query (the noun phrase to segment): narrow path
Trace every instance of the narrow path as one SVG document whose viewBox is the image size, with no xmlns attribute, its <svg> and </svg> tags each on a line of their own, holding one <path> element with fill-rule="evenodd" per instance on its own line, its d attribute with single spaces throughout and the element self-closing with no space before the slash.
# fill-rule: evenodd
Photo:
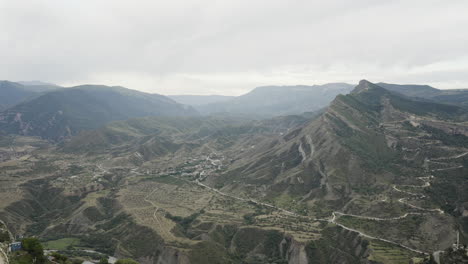
<svg viewBox="0 0 468 264">
<path fill-rule="evenodd" d="M 0 264 L 9 264 L 8 256 L 7 255 L 4 251 L 0 245 Z"/>
<path fill-rule="evenodd" d="M 451 170 L 456 169 L 464 168 L 464 166 L 460 165 L 461 166 L 456 166 L 447 168 L 443 168 L 431 170 L 432 172 L 439 171 Z"/>
<path fill-rule="evenodd" d="M 468 155 L 468 152 L 463 152 L 465 153 L 462 153 L 458 155 L 448 157 L 444 157 L 434 158 L 428 161 L 431 161 L 429 162 L 434 161 L 440 160 L 453 159 L 457 159 L 462 157 Z"/>
<path fill-rule="evenodd" d="M 404 204 L 412 208 L 424 211 L 431 212 L 438 212 L 440 214 L 444 214 L 444 211 L 438 208 L 432 209 L 423 208 L 406 202 L 406 198 L 401 198 L 397 201 Z"/>
<path fill-rule="evenodd" d="M 400 216 L 396 217 L 383 218 L 375 217 L 364 216 L 358 215 L 350 214 L 339 212 L 334 212 L 335 214 L 343 216 L 348 216 L 352 217 L 357 218 L 368 220 L 379 221 L 385 221 L 400 220 L 405 218 L 409 216 L 410 215 L 421 215 L 424 213 L 406 213 Z"/>
<path fill-rule="evenodd" d="M 334 224 L 346 230 L 358 233 L 359 235 L 363 237 L 388 243 L 408 250 L 420 254 L 429 255 L 429 253 L 386 239 L 372 236 L 355 229 L 346 226 L 337 222 L 337 219 L 341 216 L 348 216 L 363 219 L 377 221 L 385 221 L 400 220 L 412 215 L 421 215 L 425 213 L 408 212 L 400 216 L 386 218 L 366 216 L 357 215 L 334 211 L 329 218 L 314 218 L 302 216 L 288 210 L 270 204 L 257 201 L 253 199 L 242 198 L 226 193 L 202 183 L 197 179 L 190 181 L 173 176 L 170 176 L 182 180 L 195 184 L 223 196 L 244 202 L 250 202 L 258 205 L 275 209 L 291 216 L 312 221 L 322 221 Z M 437 212 L 442 214 L 444 213 L 440 208 L 432 209 L 427 209 L 408 203 L 406 198 L 401 198 L 397 201 L 412 208 L 427 212 Z M 431 187 L 430 181 L 433 176 L 428 176 L 426 177 L 417 178 L 424 182 L 422 185 L 400 185 L 401 187 L 424 188 Z M 406 191 L 400 189 L 395 185 L 393 185 L 393 189 L 404 194 L 421 199 L 427 197 L 423 194 L 419 194 Z M 468 152 L 454 156 L 439 158 L 432 160 L 455 159 L 468 155 Z M 299 151 L 303 159 L 306 156 L 301 146 L 299 146 Z M 453 169 L 454 168 L 447 168 L 442 170 Z M 155 213 L 157 212 L 158 208 L 156 207 Z M 152 204 L 152 201 L 146 200 Z M 459 166 L 459 168 L 464 166 Z"/>
<path fill-rule="evenodd" d="M 162 226 L 156 214 L 159 209 L 159 207 L 152 201 L 148 199 L 158 188 L 157 187 L 151 191 L 146 197 L 145 195 L 144 201 L 150 203 L 155 209 L 155 211 L 153 213 L 153 219 L 157 222 L 161 229 L 162 229 Z"/>
<path fill-rule="evenodd" d="M 305 217 L 312 221 L 323 221 L 331 223 L 341 227 L 346 230 L 358 233 L 360 236 L 365 237 L 371 239 L 389 243 L 406 249 L 416 253 L 421 254 L 428 255 L 428 253 L 417 249 L 415 249 L 399 243 L 385 239 L 376 237 L 369 235 L 357 230 L 347 227 L 342 224 L 336 222 L 337 214 L 342 215 L 347 215 L 340 212 L 333 212 L 331 218 L 325 219 L 320 219 Z M 260 205 L 276 209 L 283 212 L 295 217 L 304 218 L 304 217 L 290 211 L 265 203 L 258 202 L 252 199 L 245 199 L 226 194 L 216 189 L 199 182 L 197 179 L 194 183 L 200 186 L 204 187 L 221 195 L 232 198 L 242 201 L 246 201 L 254 203 Z M 406 213 L 408 214 L 395 218 L 372 218 L 372 220 L 382 221 L 395 220 L 401 219 L 413 213 Z"/>
<path fill-rule="evenodd" d="M 428 253 L 417 249 L 415 249 L 399 243 L 385 239 L 372 236 L 364 233 L 358 230 L 347 227 L 341 224 L 336 222 L 335 212 L 333 212 L 333 218 L 329 221 L 332 223 L 343 228 L 343 229 L 355 232 L 359 234 L 360 236 L 374 240 L 378 240 L 404 248 L 408 250 L 416 253 L 425 255 L 429 255 Z"/>
</svg>

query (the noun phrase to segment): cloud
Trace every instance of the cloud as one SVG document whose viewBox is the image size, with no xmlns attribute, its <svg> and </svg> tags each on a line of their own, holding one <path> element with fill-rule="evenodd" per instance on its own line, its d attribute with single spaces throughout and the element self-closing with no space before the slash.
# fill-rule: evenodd
<svg viewBox="0 0 468 264">
<path fill-rule="evenodd" d="M 354 1 L 280 0 L 225 0 L 221 1 L 195 0 L 154 1 L 92 0 L 71 1 L 51 0 L 16 1 L 0 0 L 0 79 L 21 80 L 43 80 L 65 85 L 92 83 L 122 85 L 135 89 L 166 94 L 241 94 L 259 85 L 276 84 L 310 84 L 341 81 L 355 83 L 360 79 L 401 83 L 428 83 L 443 88 L 468 87 L 468 48 L 468 35 L 463 32 L 468 26 L 468 2 L 463 0 L 443 1 L 422 0 L 396 1 L 358 0 Z"/>
</svg>

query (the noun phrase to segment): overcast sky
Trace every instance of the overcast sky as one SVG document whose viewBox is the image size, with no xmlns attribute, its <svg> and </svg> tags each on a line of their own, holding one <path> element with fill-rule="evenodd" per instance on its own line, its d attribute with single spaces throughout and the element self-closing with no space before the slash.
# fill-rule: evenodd
<svg viewBox="0 0 468 264">
<path fill-rule="evenodd" d="M 380 0 L 283 0 L 198 0 L 155 0 L 151 1 L 129 0 L 27 0 L 0 0 L 0 78 L 14 81 L 41 80 L 67 86 L 88 83 L 120 85 L 139 90 L 164 94 L 216 94 L 237 95 L 262 85 L 322 84 L 328 82 L 343 82 L 356 83 L 361 79 L 379 82 L 431 84 L 439 88 L 468 88 L 468 0 L 406 0 L 402 1 Z"/>
</svg>

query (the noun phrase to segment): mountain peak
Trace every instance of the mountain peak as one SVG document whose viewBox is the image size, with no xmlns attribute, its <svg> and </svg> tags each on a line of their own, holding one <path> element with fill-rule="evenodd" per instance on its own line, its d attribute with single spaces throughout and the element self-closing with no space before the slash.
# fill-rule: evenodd
<svg viewBox="0 0 468 264">
<path fill-rule="evenodd" d="M 358 94 L 363 92 L 374 91 L 385 91 L 385 89 L 375 84 L 364 79 L 359 82 L 359 83 L 353 90 L 351 93 L 352 94 Z"/>
<path fill-rule="evenodd" d="M 360 80 L 359 85 L 366 85 L 373 84 L 367 80 L 363 79 L 364 80 Z"/>
</svg>

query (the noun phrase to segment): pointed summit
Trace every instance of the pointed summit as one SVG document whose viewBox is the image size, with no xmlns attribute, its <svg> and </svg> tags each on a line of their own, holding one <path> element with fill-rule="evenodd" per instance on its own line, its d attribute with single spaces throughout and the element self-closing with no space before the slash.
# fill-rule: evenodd
<svg viewBox="0 0 468 264">
<path fill-rule="evenodd" d="M 351 93 L 352 94 L 357 94 L 365 91 L 376 90 L 374 89 L 380 90 L 384 90 L 383 88 L 375 84 L 363 79 L 359 83 L 353 90 Z"/>
<path fill-rule="evenodd" d="M 372 84 L 372 83 L 364 79 L 360 81 L 359 84 L 360 85 L 365 85 Z"/>
</svg>

